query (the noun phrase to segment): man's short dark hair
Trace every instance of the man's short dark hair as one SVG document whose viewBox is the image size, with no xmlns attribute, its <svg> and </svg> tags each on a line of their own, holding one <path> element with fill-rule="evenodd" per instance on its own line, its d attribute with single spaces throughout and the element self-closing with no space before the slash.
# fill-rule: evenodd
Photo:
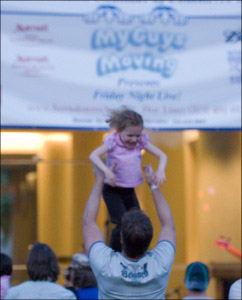
<svg viewBox="0 0 242 300">
<path fill-rule="evenodd" d="M 145 254 L 149 246 L 153 236 L 153 227 L 151 222 L 149 218 L 143 211 L 139 210 L 132 210 L 132 211 L 125 213 L 122 218 L 121 226 L 121 230 L 122 248 L 127 256 L 133 258 L 137 258 Z"/>
<path fill-rule="evenodd" d="M 27 269 L 30 279 L 34 281 L 41 280 L 39 281 L 44 281 L 48 280 L 54 282 L 56 282 L 59 274 L 59 268 L 57 260 L 57 258 L 54 252 L 48 245 L 42 243 L 36 242 L 38 243 L 35 243 L 29 254 L 29 256 L 27 262 Z"/>
<path fill-rule="evenodd" d="M 12 273 L 12 262 L 11 258 L 7 255 L 3 253 L 1 253 L 1 259 L 0 272 L 0 276 L 8 275 L 9 277 Z"/>
</svg>

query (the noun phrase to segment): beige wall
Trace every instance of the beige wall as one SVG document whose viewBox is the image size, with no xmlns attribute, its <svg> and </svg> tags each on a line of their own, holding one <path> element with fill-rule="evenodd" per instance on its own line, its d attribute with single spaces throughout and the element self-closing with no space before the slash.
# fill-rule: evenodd
<svg viewBox="0 0 242 300">
<path fill-rule="evenodd" d="M 88 198 L 94 182 L 94 175 L 92 170 L 92 166 L 88 158 L 91 152 L 97 147 L 102 144 L 103 140 L 103 132 L 86 132 L 73 132 L 73 159 L 79 161 L 79 164 L 73 164 L 73 183 L 72 181 L 74 209 L 73 212 L 73 218 L 75 221 L 75 226 L 73 229 L 74 234 L 73 247 L 73 251 L 77 251 L 83 247 L 83 241 L 81 225 L 82 216 L 84 211 L 85 205 Z M 108 217 L 105 205 L 103 201 L 101 201 L 99 214 L 97 219 L 98 224 L 101 228 L 104 235 L 104 224 Z"/>
<path fill-rule="evenodd" d="M 56 141 L 48 140 L 44 143 L 40 153 L 41 161 L 38 162 L 37 167 L 37 212 L 38 224 L 37 231 L 38 241 L 47 243 L 53 248 L 58 256 L 66 256 L 72 252 L 73 228 L 73 219 L 72 215 L 73 207 L 73 193 L 71 184 L 72 180 L 72 175 L 71 164 L 67 162 L 71 159 L 72 151 L 71 139 L 66 141 Z"/>
<path fill-rule="evenodd" d="M 186 212 L 185 216 L 186 220 L 186 232 L 187 236 L 186 241 L 187 250 L 186 255 L 186 264 L 199 259 L 210 266 L 215 263 L 220 264 L 240 264 L 241 260 L 230 252 L 219 248 L 215 244 L 216 239 L 222 237 L 229 238 L 232 245 L 241 252 L 241 132 L 228 132 L 220 131 L 218 132 L 200 132 L 198 141 L 190 143 L 184 143 L 184 160 L 186 164 Z M 216 289 L 218 284 L 213 277 L 208 288 L 208 294 L 216 298 L 219 294 Z"/>
<path fill-rule="evenodd" d="M 232 245 L 236 248 L 241 249 L 241 135 L 237 133 L 229 132 L 200 133 L 200 142 L 198 146 L 198 191 L 199 193 L 197 209 L 198 221 L 198 233 L 199 239 L 198 243 L 199 257 L 207 262 L 239 262 L 238 258 L 232 255 L 227 251 L 223 251 L 219 248 L 214 246 L 215 239 L 223 236 L 229 238 Z"/>
<path fill-rule="evenodd" d="M 197 148 L 198 154 L 197 160 L 198 168 L 197 177 L 198 175 L 198 192 L 196 212 L 198 218 L 197 225 L 198 242 L 197 246 L 199 259 L 209 264 L 216 263 L 241 264 L 241 259 L 227 251 L 215 246 L 215 239 L 222 237 L 229 238 L 231 245 L 241 252 L 241 134 L 237 132 L 210 132 L 206 133 L 201 133 Z M 209 289 L 210 296 L 217 297 L 220 293 L 216 289 L 219 284 L 213 277 Z"/>
<path fill-rule="evenodd" d="M 43 242 L 47 243 L 54 248 L 59 257 L 69 257 L 74 253 L 83 249 L 83 243 L 81 223 L 86 201 L 87 201 L 94 179 L 91 165 L 88 159 L 89 155 L 93 149 L 102 143 L 102 133 L 94 132 L 73 132 L 69 140 L 59 141 L 46 140 L 39 154 L 41 158 L 37 165 L 38 181 L 38 239 Z M 107 218 L 107 211 L 102 201 L 98 218 L 98 225 L 104 229 L 104 223 Z"/>
</svg>

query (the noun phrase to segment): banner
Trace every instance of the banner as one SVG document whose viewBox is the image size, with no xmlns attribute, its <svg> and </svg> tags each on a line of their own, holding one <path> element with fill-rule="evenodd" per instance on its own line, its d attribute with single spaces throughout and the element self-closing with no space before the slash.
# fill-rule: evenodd
<svg viewBox="0 0 242 300">
<path fill-rule="evenodd" d="M 1 1 L 1 124 L 3 128 L 34 128 L 100 130 L 107 129 L 106 119 L 110 109 L 118 108 L 124 105 L 141 113 L 144 119 L 145 127 L 156 130 L 209 129 L 224 129 L 241 130 L 241 1 L 179 1 L 48 1 L 48 6 L 46 1 Z"/>
</svg>

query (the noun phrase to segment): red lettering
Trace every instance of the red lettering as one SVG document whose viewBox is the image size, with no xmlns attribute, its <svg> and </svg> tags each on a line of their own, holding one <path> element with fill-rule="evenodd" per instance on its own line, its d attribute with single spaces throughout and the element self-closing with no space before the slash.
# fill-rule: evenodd
<svg viewBox="0 0 242 300">
<path fill-rule="evenodd" d="M 16 31 L 19 32 L 47 32 L 48 30 L 48 26 L 46 25 L 25 25 L 17 24 L 16 27 Z"/>
<path fill-rule="evenodd" d="M 18 62 L 26 63 L 29 62 L 47 63 L 48 61 L 48 57 L 45 56 L 41 57 L 34 57 L 28 56 L 24 57 L 22 56 L 18 56 L 17 59 Z"/>
</svg>

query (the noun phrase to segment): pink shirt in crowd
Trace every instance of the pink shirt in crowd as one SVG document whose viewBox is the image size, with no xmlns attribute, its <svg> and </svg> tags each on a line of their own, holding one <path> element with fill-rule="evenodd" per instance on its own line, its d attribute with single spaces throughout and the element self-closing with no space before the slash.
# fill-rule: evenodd
<svg viewBox="0 0 242 300">
<path fill-rule="evenodd" d="M 113 172 L 116 177 L 116 186 L 129 188 L 138 186 L 143 183 L 143 177 L 141 169 L 141 165 L 142 155 L 141 150 L 146 148 L 149 142 L 149 137 L 146 133 L 142 133 L 141 137 L 139 141 L 134 148 L 130 149 L 125 147 L 122 142 L 118 133 L 114 133 L 110 134 L 105 137 L 104 142 L 108 149 L 106 160 L 107 160 L 107 167 L 110 167 L 114 162 L 118 163 Z M 108 184 L 107 180 L 104 181 Z"/>
<path fill-rule="evenodd" d="M 10 280 L 11 276 L 7 275 L 4 275 L 0 277 L 1 281 L 1 290 L 0 299 L 5 299 L 7 292 L 10 286 Z"/>
</svg>

